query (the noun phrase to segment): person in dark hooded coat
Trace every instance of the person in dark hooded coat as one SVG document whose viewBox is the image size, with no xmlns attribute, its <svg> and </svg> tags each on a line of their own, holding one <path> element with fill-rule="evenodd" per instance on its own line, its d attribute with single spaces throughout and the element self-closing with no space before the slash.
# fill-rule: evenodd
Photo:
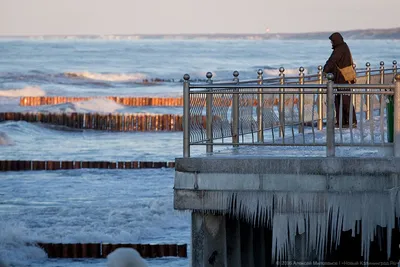
<svg viewBox="0 0 400 267">
<path fill-rule="evenodd" d="M 341 73 L 338 68 L 342 68 L 353 65 L 352 55 L 348 46 L 340 33 L 336 32 L 329 37 L 330 41 L 331 40 L 333 52 L 327 61 L 323 69 L 323 73 L 332 73 L 334 76 L 334 83 L 341 84 L 349 83 L 345 79 Z M 342 96 L 342 127 L 349 127 L 349 123 L 350 103 L 351 99 L 349 95 L 335 95 L 335 101 L 336 123 L 335 127 L 339 127 L 340 102 L 341 96 Z M 356 128 L 357 122 L 355 110 L 353 105 L 352 126 Z M 349 91 L 351 89 L 341 89 L 345 91 Z M 354 85 L 355 81 L 352 81 L 350 83 Z"/>
</svg>

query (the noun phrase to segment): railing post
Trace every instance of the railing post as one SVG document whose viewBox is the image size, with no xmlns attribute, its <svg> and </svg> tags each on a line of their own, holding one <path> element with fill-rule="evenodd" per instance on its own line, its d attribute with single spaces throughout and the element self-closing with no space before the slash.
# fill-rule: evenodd
<svg viewBox="0 0 400 267">
<path fill-rule="evenodd" d="M 384 80 L 385 76 L 385 72 L 384 61 L 381 61 L 380 64 L 380 84 L 384 84 L 385 78 Z"/>
<path fill-rule="evenodd" d="M 326 156 L 329 157 L 334 157 L 335 155 L 335 136 L 334 123 L 335 125 L 334 119 L 335 121 L 334 114 L 334 98 L 333 85 L 334 85 L 333 81 L 334 77 L 333 74 L 330 73 L 326 75 L 328 80 L 327 85 L 327 89 L 326 93 L 327 101 L 327 116 L 326 121 L 327 119 L 326 132 L 326 139 L 327 145 Z"/>
<path fill-rule="evenodd" d="M 280 93 L 279 96 L 279 115 L 280 127 L 279 136 L 283 138 L 285 137 L 285 94 Z M 285 81 L 285 76 L 284 71 L 286 70 L 282 67 L 280 67 L 279 70 L 280 84 L 283 85 L 284 85 Z M 284 88 L 280 88 L 279 91 L 281 92 L 285 92 L 285 90 Z"/>
<path fill-rule="evenodd" d="M 317 91 L 319 91 L 318 98 L 318 114 L 317 129 L 321 131 L 323 127 L 323 99 L 322 88 L 321 88 Z M 318 67 L 318 82 L 319 84 L 323 84 L 323 68 L 320 64 Z M 313 97 L 313 106 L 314 104 L 314 95 Z"/>
<path fill-rule="evenodd" d="M 233 147 L 238 147 L 239 139 L 239 96 L 238 91 L 239 93 L 239 88 L 235 88 L 233 93 L 232 108 L 232 143 L 234 143 Z M 235 81 L 238 85 L 239 81 L 239 72 L 234 70 L 233 74 L 234 78 L 233 81 Z"/>
<path fill-rule="evenodd" d="M 257 114 L 257 118 L 258 134 L 257 133 L 258 142 L 260 143 L 264 142 L 264 137 L 263 130 L 264 132 L 263 117 L 263 105 L 264 101 L 263 92 L 263 88 L 259 88 L 258 91 L 259 93 L 257 97 L 257 111 L 256 109 Z M 258 83 L 259 85 L 263 85 L 263 71 L 264 70 L 260 69 L 257 71 L 258 77 Z"/>
<path fill-rule="evenodd" d="M 370 106 L 371 100 L 372 95 L 368 95 L 370 94 L 366 95 L 366 120 L 368 120 L 372 117 L 373 111 Z M 371 80 L 371 73 L 370 64 L 368 61 L 366 64 L 366 84 L 370 84 Z M 369 89 L 366 89 L 366 91 L 369 91 Z"/>
<path fill-rule="evenodd" d="M 183 77 L 184 80 L 183 85 L 183 104 L 184 108 L 183 113 L 183 157 L 190 157 L 190 81 L 189 83 L 190 78 L 189 74 L 185 74 Z"/>
<path fill-rule="evenodd" d="M 356 102 L 357 94 L 350 94 L 350 96 L 352 100 L 352 104 L 355 110 L 357 110 L 357 106 Z M 353 63 L 353 67 L 356 71 L 356 64 Z M 353 91 L 353 89 L 351 89 L 349 90 Z"/>
<path fill-rule="evenodd" d="M 206 145 L 206 152 L 208 153 L 212 153 L 213 151 L 213 144 L 212 146 L 213 140 L 213 94 L 210 93 L 206 95 L 206 128 L 207 142 L 210 143 Z M 206 76 L 207 78 L 207 82 L 208 84 L 212 84 L 212 74 L 211 72 L 207 72 Z M 209 88 L 208 92 L 212 92 L 213 88 Z"/>
<path fill-rule="evenodd" d="M 304 92 L 303 94 L 304 90 L 303 88 L 300 89 L 299 98 L 299 103 L 298 107 L 299 113 L 299 122 L 300 120 L 299 129 L 299 133 L 304 133 Z M 304 67 L 300 67 L 299 70 L 299 84 L 302 85 L 304 84 Z"/>
<path fill-rule="evenodd" d="M 384 84 L 385 80 L 385 70 L 384 63 L 382 60 L 380 63 L 380 84 Z M 381 109 L 380 107 L 379 112 L 379 116 L 381 116 L 382 106 L 384 105 L 384 101 L 385 97 L 381 95 L 379 95 L 379 100 L 381 101 L 379 101 Z"/>
<path fill-rule="evenodd" d="M 393 62 L 393 81 L 395 82 L 396 81 L 397 69 L 397 62 L 395 59 Z"/>
<path fill-rule="evenodd" d="M 395 79 L 396 80 L 395 84 L 393 100 L 394 100 L 394 134 L 393 132 L 394 140 L 393 145 L 394 153 L 394 157 L 400 157 L 400 74 L 396 74 Z"/>
</svg>

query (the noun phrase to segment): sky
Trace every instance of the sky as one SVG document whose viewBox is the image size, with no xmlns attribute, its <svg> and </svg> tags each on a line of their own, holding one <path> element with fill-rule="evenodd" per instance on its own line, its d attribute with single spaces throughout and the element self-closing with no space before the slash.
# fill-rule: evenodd
<svg viewBox="0 0 400 267">
<path fill-rule="evenodd" d="M 272 33 L 289 33 L 324 31 L 339 31 L 355 29 L 384 28 L 400 27 L 400 0 L 336 0 L 332 1 L 320 0 L 149 0 L 0 0 L 0 35 L 47 35 L 58 34 L 62 35 L 89 34 L 174 34 L 197 33 L 266 33 L 267 28 Z"/>
</svg>

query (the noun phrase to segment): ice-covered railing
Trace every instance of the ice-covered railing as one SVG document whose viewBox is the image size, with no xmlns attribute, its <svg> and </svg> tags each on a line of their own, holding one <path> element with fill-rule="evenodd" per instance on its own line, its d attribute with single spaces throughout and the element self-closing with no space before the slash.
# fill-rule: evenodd
<svg viewBox="0 0 400 267">
<path fill-rule="evenodd" d="M 212 80 L 212 73 L 210 72 L 206 73 L 207 80 L 203 80 L 203 82 L 216 84 L 220 85 L 225 84 L 282 84 L 322 84 L 327 83 L 323 73 L 323 67 L 319 65 L 317 74 L 305 75 L 305 68 L 300 66 L 298 76 L 286 76 L 284 66 L 278 69 L 279 73 L 279 77 L 267 78 L 263 78 L 263 72 L 260 68 L 257 73 L 257 79 L 243 80 L 239 80 L 239 77 L 235 77 L 230 81 L 220 81 Z M 354 65 L 357 75 L 357 83 L 362 84 L 384 84 L 393 81 L 398 69 L 397 61 L 393 60 L 391 67 L 385 69 L 385 65 L 382 60 L 379 64 L 379 68 L 372 69 L 369 62 L 365 63 L 365 68 L 358 68 Z M 313 95 L 309 94 L 304 96 L 304 101 L 297 103 L 305 108 L 300 108 L 307 115 L 313 114 L 317 121 L 316 123 L 318 131 L 323 129 L 323 120 L 325 119 L 326 107 L 325 105 L 326 101 L 323 94 L 317 94 Z M 368 98 L 364 101 L 367 119 L 369 119 L 370 114 L 368 111 L 371 109 L 379 109 L 379 105 L 371 106 L 370 103 L 370 99 Z M 278 103 L 279 113 L 283 113 L 285 106 L 281 95 L 277 95 L 277 99 L 274 99 L 275 103 Z M 353 98 L 353 104 L 359 113 L 361 96 L 356 94 Z M 220 137 L 226 136 L 230 130 L 225 128 L 224 130 L 220 132 Z M 277 115 L 269 114 L 270 119 L 275 119 L 276 123 L 280 122 Z M 196 134 L 198 137 L 203 136 L 201 127 L 196 128 L 200 132 Z M 286 105 L 286 109 L 290 109 L 289 104 L 287 101 Z M 247 132 L 252 132 L 252 130 L 248 128 Z M 190 80 L 190 82 L 199 82 L 199 80 L 194 81 Z M 300 99 L 294 99 L 295 103 Z M 197 104 L 201 104 L 200 100 Z"/>
<path fill-rule="evenodd" d="M 395 73 L 398 68 L 396 59 L 392 61 L 392 66 L 388 68 L 385 65 L 384 61 L 380 61 L 378 68 L 371 68 L 370 62 L 366 62 L 364 68 L 358 67 L 355 64 L 353 65 L 356 71 L 358 78 L 361 82 L 359 83 L 365 83 L 368 79 L 370 83 L 380 83 L 385 80 L 385 77 L 389 77 L 393 78 L 393 73 Z M 323 68 L 320 64 L 317 68 L 319 72 L 312 74 L 304 75 L 305 68 L 300 66 L 299 71 L 299 76 L 287 76 L 285 73 L 285 68 L 281 67 L 276 69 L 279 74 L 279 77 L 275 77 L 263 78 L 263 83 L 279 83 L 283 75 L 286 83 L 298 83 L 300 74 L 303 74 L 304 76 L 305 83 L 311 82 L 314 83 L 322 83 L 326 82 L 326 78 L 324 76 L 322 70 Z M 256 79 L 252 79 L 240 80 L 238 84 L 244 84 L 259 83 L 259 77 Z M 213 83 L 224 84 L 232 84 L 236 82 L 229 80 L 215 80 L 214 78 Z M 190 78 L 190 82 L 193 83 L 209 82 L 208 76 L 207 79 L 199 79 L 201 78 L 194 79 Z M 184 82 L 184 79 L 180 79 L 180 82 Z M 367 80 L 368 75 L 369 77 Z"/>
<path fill-rule="evenodd" d="M 397 65 L 392 70 L 391 80 L 387 79 L 382 63 L 379 72 L 379 83 L 371 83 L 372 77 L 372 70 L 368 69 L 364 84 L 333 84 L 332 79 L 324 85 L 321 72 L 320 84 L 306 83 L 302 67 L 297 82 L 291 82 L 285 77 L 282 68 L 278 82 L 265 82 L 259 69 L 257 83 L 251 81 L 239 82 L 239 72 L 234 71 L 234 81 L 229 83 L 213 83 L 211 73 L 207 73 L 208 84 L 191 84 L 189 75 L 184 75 L 184 157 L 190 156 L 190 145 L 205 145 L 208 152 L 212 152 L 215 145 L 234 146 L 234 147 L 246 145 L 257 146 L 327 146 L 327 156 L 334 156 L 336 146 L 393 146 L 394 142 L 389 139 L 399 133 L 399 106 L 398 95 L 400 83 L 399 75 L 395 86 L 392 79 L 397 73 Z M 358 115 L 358 127 L 354 129 L 350 118 L 350 129 L 344 129 L 341 118 L 339 129 L 335 131 L 334 96 L 338 95 L 341 99 L 344 94 L 351 95 L 350 115 L 352 119 L 352 106 L 357 104 L 356 111 Z M 393 100 L 394 118 L 394 125 L 387 127 L 386 118 L 386 108 L 387 100 Z M 326 108 L 326 117 L 321 115 L 323 109 L 314 110 L 321 102 L 330 108 Z M 310 100 L 311 112 L 306 112 L 305 103 Z M 341 91 L 337 89 L 351 88 L 351 91 Z M 342 112 L 337 116 L 342 117 Z M 332 78 L 332 75 L 326 76 Z"/>
</svg>

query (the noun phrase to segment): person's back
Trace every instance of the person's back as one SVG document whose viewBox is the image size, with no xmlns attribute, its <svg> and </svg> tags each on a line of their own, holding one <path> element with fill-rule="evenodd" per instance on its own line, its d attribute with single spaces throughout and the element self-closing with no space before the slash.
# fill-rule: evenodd
<svg viewBox="0 0 400 267">
<path fill-rule="evenodd" d="M 341 84 L 349 83 L 351 84 L 355 83 L 355 80 L 351 81 L 346 81 L 346 80 L 339 69 L 341 69 L 349 66 L 353 66 L 353 61 L 351 52 L 347 44 L 340 33 L 336 32 L 329 37 L 331 41 L 333 51 L 331 55 L 324 66 L 323 71 L 325 73 L 332 73 L 334 76 L 334 83 Z M 335 95 L 336 127 L 339 127 L 340 121 L 340 102 L 342 102 L 342 126 L 345 128 L 349 127 L 349 125 L 351 122 L 353 127 L 356 127 L 357 121 L 354 106 L 352 108 L 352 120 L 350 123 L 349 112 L 350 114 L 351 99 L 350 95 Z M 342 89 L 342 91 L 348 91 L 351 89 Z"/>
<path fill-rule="evenodd" d="M 332 46 L 333 51 L 330 57 L 327 61 L 324 67 L 324 73 L 334 73 L 334 82 L 339 84 L 348 83 L 343 76 L 339 70 L 339 68 L 342 68 L 353 65 L 352 56 L 349 48 L 347 44 L 344 40 L 341 34 L 335 31 L 329 38 L 331 40 Z"/>
</svg>

